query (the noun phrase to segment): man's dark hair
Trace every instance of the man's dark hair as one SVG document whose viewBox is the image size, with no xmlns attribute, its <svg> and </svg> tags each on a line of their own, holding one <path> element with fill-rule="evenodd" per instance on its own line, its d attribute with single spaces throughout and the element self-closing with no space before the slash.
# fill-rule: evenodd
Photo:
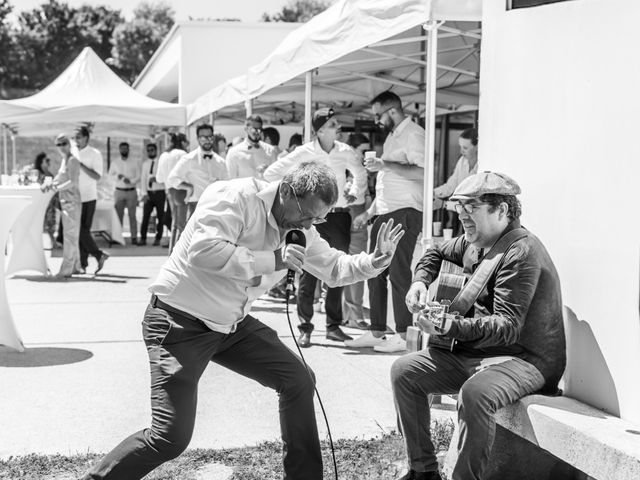
<svg viewBox="0 0 640 480">
<path fill-rule="evenodd" d="M 370 105 L 373 105 L 377 103 L 384 107 L 392 107 L 402 111 L 402 102 L 399 96 L 393 92 L 388 90 L 378 94 L 372 101 L 371 99 Z"/>
<path fill-rule="evenodd" d="M 293 134 L 292 134 L 289 141 L 288 148 L 290 149 L 293 147 L 301 146 L 303 143 L 303 139 L 301 134 L 299 133 L 295 133 Z"/>
<path fill-rule="evenodd" d="M 471 141 L 472 145 L 477 146 L 478 142 L 478 132 L 476 128 L 467 128 L 469 129 L 465 129 L 460 135 L 460 138 L 467 139 Z"/>
<path fill-rule="evenodd" d="M 200 136 L 200 132 L 203 130 L 211 130 L 213 133 L 214 129 L 213 126 L 209 124 L 205 123 L 201 124 L 196 127 L 196 135 L 199 136 Z"/>
<path fill-rule="evenodd" d="M 83 126 L 77 126 L 74 131 L 79 134 L 83 137 L 91 138 L 90 137 L 90 132 L 88 128 L 89 127 Z"/>
<path fill-rule="evenodd" d="M 168 150 L 179 149 L 183 149 L 183 145 L 182 145 L 187 139 L 186 140 L 186 135 L 183 133 L 172 133 L 170 136 L 170 145 Z"/>
<path fill-rule="evenodd" d="M 354 149 L 365 143 L 370 143 L 370 141 L 368 137 L 362 133 L 357 132 L 359 133 L 352 133 L 349 135 L 347 143 Z"/>
<path fill-rule="evenodd" d="M 298 197 L 303 198 L 310 194 L 315 196 L 321 200 L 327 205 L 332 205 L 336 203 L 338 199 L 338 190 L 336 176 L 333 170 L 325 165 L 314 162 L 302 162 L 287 173 L 281 181 L 291 186 Z"/>
<path fill-rule="evenodd" d="M 256 123 L 263 124 L 263 121 L 260 115 L 254 114 L 253 114 L 246 118 L 245 125 L 248 125 L 255 122 Z"/>
<path fill-rule="evenodd" d="M 521 203 L 515 195 L 486 194 L 479 197 L 479 202 L 486 202 L 489 206 L 489 211 L 492 212 L 496 210 L 502 202 L 508 204 L 508 212 L 507 214 L 510 221 L 516 220 L 520 218 L 522 211 Z"/>
<path fill-rule="evenodd" d="M 130 147 L 130 144 L 128 142 L 124 141 L 119 144 L 119 147 L 126 146 L 126 147 Z"/>
<path fill-rule="evenodd" d="M 280 135 L 277 129 L 273 127 L 268 127 L 263 129 L 263 134 L 265 139 L 269 139 L 271 143 L 271 145 L 278 146 L 280 142 Z"/>
</svg>

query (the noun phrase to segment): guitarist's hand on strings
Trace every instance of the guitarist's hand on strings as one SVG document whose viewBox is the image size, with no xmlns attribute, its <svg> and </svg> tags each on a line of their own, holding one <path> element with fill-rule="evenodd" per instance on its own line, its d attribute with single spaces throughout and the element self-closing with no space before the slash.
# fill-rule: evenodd
<svg viewBox="0 0 640 480">
<path fill-rule="evenodd" d="M 428 290 L 426 285 L 422 281 L 417 281 L 412 284 L 405 298 L 405 302 L 409 311 L 412 313 L 418 313 L 426 307 L 427 303 L 427 298 Z"/>
</svg>

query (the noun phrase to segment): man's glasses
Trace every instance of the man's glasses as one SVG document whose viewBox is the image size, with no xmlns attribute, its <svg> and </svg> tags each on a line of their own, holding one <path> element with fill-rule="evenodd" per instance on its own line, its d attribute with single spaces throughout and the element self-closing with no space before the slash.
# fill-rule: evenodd
<svg viewBox="0 0 640 480">
<path fill-rule="evenodd" d="M 456 212 L 459 214 L 463 213 L 464 210 L 467 214 L 471 214 L 475 212 L 480 205 L 488 204 L 485 202 L 475 202 L 465 203 L 457 202 L 454 207 Z"/>
<path fill-rule="evenodd" d="M 212 141 L 214 139 L 214 135 L 200 135 L 198 136 L 200 139 Z"/>
<path fill-rule="evenodd" d="M 294 194 L 294 197 L 300 213 L 303 218 L 301 218 L 301 221 L 311 220 L 312 224 L 317 225 L 319 224 L 326 223 L 326 218 L 315 217 L 311 216 L 305 216 L 305 213 L 304 213 L 298 200 L 298 197 L 292 185 L 288 184 Z"/>
<path fill-rule="evenodd" d="M 58 147 L 65 146 L 66 146 L 70 143 L 66 142 L 59 142 L 61 143 L 57 143 L 54 145 Z"/>
</svg>

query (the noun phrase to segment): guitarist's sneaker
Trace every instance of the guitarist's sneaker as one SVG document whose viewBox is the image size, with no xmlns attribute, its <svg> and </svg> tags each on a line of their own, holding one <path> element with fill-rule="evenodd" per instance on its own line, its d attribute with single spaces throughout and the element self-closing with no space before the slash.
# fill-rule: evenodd
<svg viewBox="0 0 640 480">
<path fill-rule="evenodd" d="M 405 352 L 407 349 L 407 343 L 401 336 L 397 333 L 386 339 L 381 343 L 373 347 L 375 351 L 380 352 L 386 353 Z"/>
<path fill-rule="evenodd" d="M 359 348 L 374 347 L 382 344 L 385 340 L 384 336 L 378 338 L 373 335 L 371 331 L 367 331 L 362 335 L 355 339 L 351 340 L 345 340 L 345 346 L 353 348 Z"/>
</svg>

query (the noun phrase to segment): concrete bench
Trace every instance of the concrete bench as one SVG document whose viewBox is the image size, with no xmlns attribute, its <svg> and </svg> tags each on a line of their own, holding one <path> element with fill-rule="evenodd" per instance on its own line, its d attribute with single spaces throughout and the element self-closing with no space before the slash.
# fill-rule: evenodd
<svg viewBox="0 0 640 480">
<path fill-rule="evenodd" d="M 571 398 L 530 395 L 496 413 L 496 437 L 486 473 L 486 480 L 501 479 L 560 479 L 635 480 L 640 479 L 640 429 L 636 426 Z M 450 478 L 457 455 L 458 432 L 456 427 L 444 466 L 444 472 Z"/>
</svg>

